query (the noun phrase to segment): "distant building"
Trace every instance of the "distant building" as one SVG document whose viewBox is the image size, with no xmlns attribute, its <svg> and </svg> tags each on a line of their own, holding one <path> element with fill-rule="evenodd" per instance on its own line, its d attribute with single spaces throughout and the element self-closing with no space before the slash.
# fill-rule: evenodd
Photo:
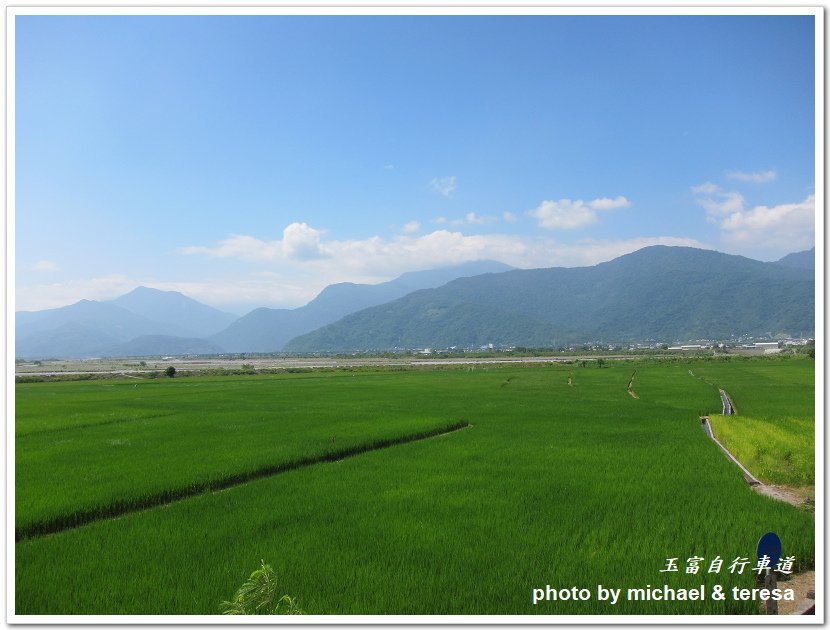
<svg viewBox="0 0 830 630">
<path fill-rule="evenodd" d="M 765 354 L 775 354 L 781 351 L 777 342 L 756 342 L 754 345 L 754 350 L 762 352 Z"/>
</svg>

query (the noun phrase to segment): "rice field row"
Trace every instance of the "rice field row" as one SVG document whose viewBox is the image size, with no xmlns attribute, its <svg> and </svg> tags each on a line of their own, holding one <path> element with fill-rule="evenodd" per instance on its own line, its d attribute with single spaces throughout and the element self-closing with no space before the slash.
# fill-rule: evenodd
<svg viewBox="0 0 830 630">
<path fill-rule="evenodd" d="M 713 364 L 703 366 L 695 373 L 727 390 L 738 412 L 735 416 L 711 416 L 710 421 L 719 440 L 756 476 L 767 483 L 797 487 L 812 487 L 815 483 L 815 386 L 813 371 L 805 369 L 807 360 L 738 362 L 730 365 Z"/>
<path fill-rule="evenodd" d="M 373 400 L 365 393 L 374 389 L 370 378 L 357 380 L 335 373 L 325 380 L 309 377 L 251 377 L 102 382 L 18 384 L 16 391 L 16 538 L 56 530 L 108 514 L 115 514 L 228 485 L 311 461 L 362 451 L 381 443 L 442 430 L 462 420 L 437 411 L 432 413 L 408 412 L 395 399 Z"/>
<path fill-rule="evenodd" d="M 758 611 L 751 602 L 621 602 L 614 606 L 600 601 L 532 603 L 532 588 L 667 585 L 675 587 L 754 585 L 754 575 L 727 572 L 687 574 L 682 569 L 687 558 L 752 557 L 760 534 L 775 530 L 801 570 L 814 564 L 814 523 L 811 515 L 754 493 L 700 429 L 697 412 L 718 409 L 717 389 L 687 373 L 699 366 L 641 364 L 636 367 L 636 399 L 626 393 L 633 368 L 623 364 L 606 367 L 543 366 L 327 376 L 319 379 L 239 379 L 231 383 L 237 396 L 252 388 L 296 389 L 296 410 L 319 396 L 330 403 L 317 409 L 321 425 L 337 423 L 339 406 L 357 406 L 381 423 L 408 418 L 465 418 L 473 428 L 297 470 L 41 538 L 19 541 L 15 547 L 15 613 L 20 614 L 215 614 L 262 559 L 273 566 L 280 579 L 280 588 L 310 614 L 750 614 Z M 668 558 L 680 558 L 681 571 L 662 574 Z M 190 379 L 192 386 L 210 386 L 210 379 Z M 281 422 L 295 422 L 287 412 Z"/>
</svg>

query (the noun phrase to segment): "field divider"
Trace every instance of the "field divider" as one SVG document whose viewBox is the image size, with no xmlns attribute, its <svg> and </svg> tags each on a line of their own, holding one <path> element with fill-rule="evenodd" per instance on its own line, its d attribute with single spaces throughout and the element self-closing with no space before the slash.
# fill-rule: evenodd
<svg viewBox="0 0 830 630">
<path fill-rule="evenodd" d="M 472 426 L 469 421 L 464 420 L 412 434 L 380 439 L 335 450 L 320 454 L 268 465 L 253 470 L 236 473 L 220 479 L 204 481 L 130 500 L 119 500 L 107 505 L 82 510 L 16 528 L 15 537 L 16 542 L 62 532 L 95 522 L 170 504 L 182 500 L 204 494 L 228 489 L 255 480 L 318 464 L 338 461 L 365 453 L 448 434 Z"/>
<path fill-rule="evenodd" d="M 739 467 L 743 473 L 745 481 L 751 486 L 759 486 L 764 484 L 759 480 L 732 454 L 715 436 L 708 417 L 704 415 L 701 420 L 704 430 L 711 439 L 723 452 L 727 457 L 729 459 Z"/>
<path fill-rule="evenodd" d="M 627 388 L 627 393 L 632 397 L 639 400 L 639 396 L 633 391 L 633 384 L 637 370 L 635 370 L 631 375 Z"/>
<path fill-rule="evenodd" d="M 59 433 L 92 428 L 137 422 L 145 420 L 152 420 L 174 416 L 176 412 L 166 412 L 147 416 L 135 417 L 117 418 L 96 422 L 92 422 L 66 426 L 37 429 L 15 435 L 15 439 L 20 439 L 32 436 L 54 433 Z"/>
</svg>

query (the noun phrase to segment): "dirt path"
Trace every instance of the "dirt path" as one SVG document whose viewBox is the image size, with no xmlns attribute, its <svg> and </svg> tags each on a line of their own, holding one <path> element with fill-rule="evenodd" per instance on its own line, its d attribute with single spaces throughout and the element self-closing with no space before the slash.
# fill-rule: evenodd
<svg viewBox="0 0 830 630">
<path fill-rule="evenodd" d="M 744 473 L 744 479 L 752 488 L 755 492 L 789 504 L 797 508 L 815 511 L 815 501 L 810 488 L 797 489 L 785 486 L 765 484 L 756 478 L 718 441 L 713 432 L 708 417 L 704 416 L 700 418 L 704 430 L 711 439 L 720 447 L 727 457 L 739 466 Z M 793 589 L 795 593 L 795 601 L 779 601 L 778 615 L 803 615 L 810 607 L 815 605 L 815 571 L 806 571 L 779 582 L 778 587 L 784 589 Z M 723 415 L 736 415 L 737 411 L 731 399 L 726 391 L 719 388 L 719 392 L 723 406 Z M 689 374 L 694 377 L 694 373 L 689 369 Z"/>
<path fill-rule="evenodd" d="M 704 430 L 707 434 L 730 460 L 738 466 L 743 473 L 744 477 L 748 484 L 754 487 L 755 486 L 763 485 L 761 481 L 756 478 L 716 437 L 712 429 L 711 425 L 707 416 L 700 417 Z"/>
<path fill-rule="evenodd" d="M 784 486 L 765 484 L 754 476 L 715 436 L 708 418 L 704 416 L 700 418 L 702 427 L 708 436 L 713 440 L 729 459 L 733 461 L 741 470 L 747 483 L 758 493 L 780 501 L 786 502 L 796 507 L 809 509 L 814 502 L 810 495 L 809 489 L 799 490 Z"/>
<path fill-rule="evenodd" d="M 814 509 L 814 499 L 810 497 L 809 492 L 785 486 L 775 485 L 767 485 L 762 483 L 752 488 L 757 492 L 774 499 L 786 502 L 796 507 L 804 509 Z"/>
<path fill-rule="evenodd" d="M 815 604 L 815 571 L 807 571 L 796 575 L 785 581 L 782 580 L 778 582 L 778 588 L 785 589 L 793 589 L 795 593 L 795 601 L 780 601 L 778 615 L 798 615 L 803 614 L 810 606 Z"/>
<path fill-rule="evenodd" d="M 639 399 L 639 396 L 634 392 L 632 388 L 634 380 L 636 373 L 636 369 L 632 374 L 629 381 L 627 389 L 627 393 L 631 396 L 636 399 Z"/>
</svg>

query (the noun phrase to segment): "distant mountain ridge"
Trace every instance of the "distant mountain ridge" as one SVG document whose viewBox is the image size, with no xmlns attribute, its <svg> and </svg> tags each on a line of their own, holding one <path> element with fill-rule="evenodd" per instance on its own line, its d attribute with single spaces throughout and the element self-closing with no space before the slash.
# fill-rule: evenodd
<svg viewBox="0 0 830 630">
<path fill-rule="evenodd" d="M 811 248 L 811 249 L 799 252 L 792 253 L 785 256 L 778 260 L 777 263 L 786 266 L 795 268 L 815 270 L 815 248 Z"/>
<path fill-rule="evenodd" d="M 178 292 L 172 291 L 162 291 L 141 286 L 130 292 L 108 302 L 153 321 L 164 323 L 168 330 L 185 336 L 204 337 L 211 335 L 231 324 L 239 317 L 205 305 Z"/>
<path fill-rule="evenodd" d="M 585 341 L 728 339 L 733 335 L 814 334 L 814 250 L 792 254 L 770 263 L 694 248 L 655 246 L 590 267 L 519 270 L 491 261 L 405 274 L 392 281 L 375 285 L 344 283 L 328 286 L 310 303 L 294 310 L 259 308 L 238 319 L 175 292 L 140 287 L 123 296 L 106 302 L 84 301 L 57 309 L 16 313 L 15 356 L 21 358 L 83 358 L 101 356 L 146 356 L 240 352 L 313 352 L 461 346 L 470 347 L 487 344 L 547 347 Z"/>
<path fill-rule="evenodd" d="M 202 304 L 177 292 L 139 287 L 129 293 L 111 301 L 82 300 L 74 304 L 59 308 L 32 312 L 21 311 L 15 314 L 15 353 L 17 357 L 44 357 L 87 358 L 97 356 L 121 356 L 125 348 L 142 349 L 135 339 L 164 337 L 172 344 L 180 344 L 177 339 L 198 338 L 214 333 L 234 320 L 236 316 Z M 150 351 L 139 354 L 155 354 Z M 206 348 L 210 345 L 205 343 L 201 347 Z M 170 350 L 160 354 L 171 354 Z"/>
<path fill-rule="evenodd" d="M 406 273 L 394 280 L 376 285 L 345 283 L 328 286 L 309 304 L 294 310 L 259 308 L 241 318 L 200 303 L 178 292 L 139 287 L 113 300 L 103 301 L 82 300 L 69 306 L 33 312 L 20 311 L 15 314 L 15 356 L 23 358 L 87 358 L 103 356 L 144 356 L 190 354 L 219 354 L 227 352 L 261 352 L 278 351 L 291 337 L 308 332 L 360 309 L 394 299 L 418 288 L 436 286 L 464 275 L 509 270 L 513 267 L 494 261 L 478 261 L 437 269 Z"/>
<path fill-rule="evenodd" d="M 577 342 L 709 339 L 728 339 L 734 335 L 814 332 L 814 281 L 800 270 L 780 263 L 766 263 L 712 251 L 683 247 L 652 246 L 591 267 L 520 270 L 456 280 L 438 288 L 414 292 L 395 301 L 349 315 L 336 323 L 290 341 L 284 349 L 290 352 L 389 350 L 393 348 L 466 347 L 487 344 L 548 347 Z"/>
<path fill-rule="evenodd" d="M 293 338 L 334 322 L 351 313 L 391 301 L 419 289 L 436 287 L 458 278 L 513 270 L 511 266 L 495 261 L 477 261 L 431 270 L 404 273 L 394 280 L 374 285 L 347 283 L 332 284 L 326 287 L 307 305 L 292 310 L 262 308 L 256 309 L 239 319 L 226 329 L 210 337 L 210 341 L 217 344 L 230 352 L 273 352 L 282 350 L 285 344 Z"/>
</svg>

